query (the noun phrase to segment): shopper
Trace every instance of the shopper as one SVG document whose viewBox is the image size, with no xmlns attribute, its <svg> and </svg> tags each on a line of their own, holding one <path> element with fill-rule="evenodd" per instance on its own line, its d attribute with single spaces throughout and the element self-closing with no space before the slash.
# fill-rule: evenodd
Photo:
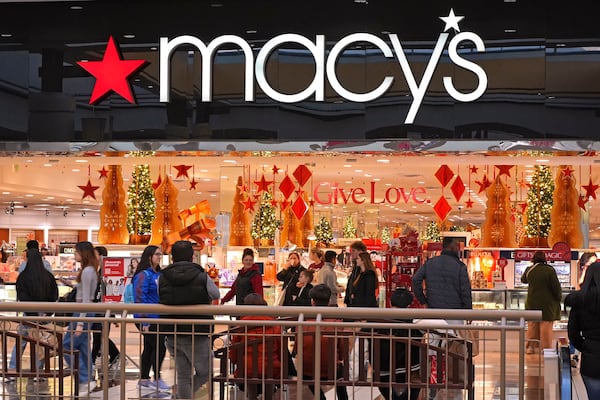
<svg viewBox="0 0 600 400">
<path fill-rule="evenodd" d="M 102 343 L 103 331 L 103 324 L 99 322 L 92 324 L 92 347 L 91 356 L 92 364 L 95 365 L 98 355 L 99 357 Z M 109 356 L 108 360 L 109 364 L 109 368 L 112 368 L 118 364 L 119 357 L 120 353 L 114 342 L 108 337 L 108 344 Z M 106 257 L 108 254 L 106 247 L 102 246 L 96 246 L 94 250 L 97 258 L 100 261 L 102 257 Z M 102 267 L 100 264 L 99 275 L 100 283 L 102 280 Z M 106 336 L 110 335 L 110 322 L 107 326 Z M 102 288 L 99 294 L 96 295 L 101 297 L 102 293 Z M 101 301 L 101 298 L 96 298 L 96 301 Z M 104 285 L 100 287 L 106 289 Z"/>
<path fill-rule="evenodd" d="M 282 290 L 286 291 L 282 306 L 288 306 L 293 305 L 292 293 L 294 288 L 298 282 L 300 272 L 304 271 L 307 269 L 300 264 L 300 255 L 296 252 L 290 252 L 288 259 L 282 270 L 278 272 L 276 276 L 279 281 L 283 282 Z"/>
<path fill-rule="evenodd" d="M 322 283 L 319 275 L 322 268 L 324 264 L 324 251 L 319 248 L 315 247 L 310 250 L 309 254 L 309 258 L 312 263 L 308 266 L 308 270 L 313 272 L 313 280 L 314 284 Z"/>
<path fill-rule="evenodd" d="M 329 359 L 332 347 L 338 350 L 333 352 L 338 358 L 336 367 L 337 371 L 337 376 L 342 377 L 343 373 L 342 367 L 343 367 L 342 355 L 344 350 L 342 339 L 335 339 L 336 334 L 341 328 L 324 325 L 321 328 L 321 343 L 320 354 L 321 366 L 320 364 L 321 378 L 326 379 L 330 368 Z M 304 380 L 314 380 L 315 376 L 315 356 L 316 352 L 315 341 L 315 325 L 308 325 L 303 328 L 302 348 L 303 350 L 303 367 L 302 374 Z M 330 289 L 325 284 L 318 284 L 311 289 L 309 293 L 311 300 L 311 305 L 319 307 L 328 306 L 331 295 Z M 336 383 L 336 394 L 338 400 L 347 400 L 348 398 L 346 387 Z M 325 400 L 326 398 L 322 389 L 320 390 L 320 399 Z M 340 322 L 340 320 L 330 319 L 322 322 Z M 314 385 L 310 384 L 309 389 L 314 394 Z M 296 344 L 301 343 L 297 339 Z M 294 350 L 294 355 L 298 352 Z"/>
<path fill-rule="evenodd" d="M 211 321 L 201 324 L 202 320 L 213 320 L 213 315 L 178 315 L 164 315 L 170 319 L 193 319 L 199 322 L 193 325 L 186 324 L 164 325 L 163 330 L 167 332 L 166 343 L 171 355 L 175 358 L 177 383 L 176 399 L 195 399 L 194 393 L 208 380 L 212 363 L 209 337 Z M 190 241 L 177 241 L 172 245 L 171 254 L 174 263 L 165 268 L 158 281 L 160 303 L 173 306 L 192 305 L 208 305 L 213 300 L 218 300 L 220 296 L 219 290 L 201 266 L 193 262 L 194 251 Z"/>
<path fill-rule="evenodd" d="M 19 275 L 16 282 L 17 301 L 24 302 L 28 302 L 32 301 L 39 302 L 55 302 L 58 298 L 58 288 L 54 276 L 45 267 L 40 252 L 32 246 L 27 252 L 27 256 L 26 266 Z M 17 348 L 16 343 L 13 348 L 9 365 L 9 369 L 16 369 Z M 18 333 L 23 336 L 28 336 L 30 331 L 29 327 L 20 324 L 18 328 Z M 25 316 L 45 316 L 49 314 L 44 312 L 24 312 Z M 20 354 L 22 355 L 26 347 L 27 342 L 24 339 L 21 343 L 21 349 Z M 43 365 L 43 360 L 40 360 L 40 366 Z M 30 322 L 35 322 L 34 317 Z"/>
<path fill-rule="evenodd" d="M 570 342 L 581 352 L 580 371 L 589 399 L 600 399 L 600 358 L 600 262 L 595 262 L 588 267 L 580 290 L 570 293 L 565 299 L 565 306 L 571 307 L 568 324 L 568 334 Z"/>
<path fill-rule="evenodd" d="M 26 244 L 26 255 L 28 250 L 35 250 L 39 251 L 40 250 L 39 246 L 39 242 L 36 240 L 29 240 Z M 53 273 L 53 271 L 50 263 L 42 257 L 43 264 L 45 269 L 51 273 Z M 24 260 L 19 266 L 18 271 L 19 275 L 25 269 L 27 264 L 27 260 Z"/>
<path fill-rule="evenodd" d="M 90 323 L 79 320 L 75 320 L 70 323 L 66 334 L 63 341 L 63 347 L 67 350 L 79 350 L 79 396 L 86 396 L 96 387 L 96 383 L 93 377 L 93 371 L 90 356 Z M 88 241 L 78 242 L 75 246 L 75 261 L 80 262 L 81 268 L 76 279 L 76 302 L 81 303 L 93 303 L 98 282 L 98 261 L 95 254 L 93 245 Z M 80 313 L 72 316 L 83 318 L 95 316 L 91 313 Z M 72 364 L 71 356 L 66 355 L 65 359 L 70 368 Z"/>
<path fill-rule="evenodd" d="M 324 253 L 324 264 L 320 271 L 319 276 L 321 283 L 327 285 L 331 292 L 331 297 L 329 303 L 330 306 L 337 306 L 337 302 L 338 294 L 340 291 L 340 287 L 337 280 L 337 275 L 335 271 L 335 267 L 337 260 L 337 255 L 335 251 L 329 250 Z"/>
<path fill-rule="evenodd" d="M 277 326 L 251 325 L 246 325 L 246 328 L 238 328 L 242 334 L 232 335 L 231 350 L 229 354 L 230 361 L 236 366 L 234 377 L 254 376 L 258 376 L 264 379 L 279 379 L 281 369 L 281 327 Z M 263 393 L 261 384 L 251 384 L 246 387 L 240 385 L 240 390 L 245 391 L 248 399 L 256 400 L 258 395 Z M 263 297 L 255 293 L 251 293 L 244 298 L 244 305 L 268 306 Z M 241 317 L 240 320 L 247 321 L 274 321 L 275 317 L 267 316 L 254 315 Z M 274 385 L 265 383 L 265 389 L 262 398 L 268 400 L 273 399 Z M 266 370 L 267 357 L 270 361 L 270 371 Z M 253 364 L 256 357 L 257 363 Z M 256 349 L 257 354 L 253 355 Z"/>
<path fill-rule="evenodd" d="M 581 256 L 578 262 L 578 279 L 576 287 L 578 291 L 579 290 L 584 280 L 587 269 L 592 263 L 596 262 L 597 258 L 596 253 L 592 252 L 584 252 Z"/>
<path fill-rule="evenodd" d="M 542 310 L 542 321 L 528 321 L 527 333 L 526 350 L 526 354 L 534 354 L 538 349 L 538 340 L 542 349 L 553 348 L 553 321 L 560 319 L 560 311 L 562 296 L 560 283 L 554 268 L 547 264 L 545 255 L 543 251 L 536 251 L 533 256 L 532 261 L 532 265 L 526 268 L 521 278 L 522 283 L 528 284 L 528 288 L 525 306 L 526 310 Z"/>
<path fill-rule="evenodd" d="M 378 307 L 378 303 L 376 294 L 378 283 L 375 267 L 368 252 L 360 252 L 356 260 L 359 272 L 351 283 L 352 286 L 350 307 Z"/>
<path fill-rule="evenodd" d="M 449 237 L 445 237 L 442 243 L 443 249 L 441 255 L 431 258 L 420 268 L 416 272 L 412 280 L 414 294 L 420 303 L 425 305 L 430 308 L 465 309 L 472 309 L 472 295 L 469 277 L 466 265 L 459 258 L 459 243 L 455 238 Z M 423 286 L 424 280 L 426 283 L 426 292 Z"/>
<path fill-rule="evenodd" d="M 352 306 L 352 297 L 353 283 L 357 277 L 360 272 L 360 267 L 356 266 L 356 261 L 359 253 L 368 251 L 366 245 L 361 241 L 354 241 L 350 246 L 350 256 L 352 267 L 350 274 L 348 277 L 347 285 L 345 293 L 344 302 L 347 306 Z"/>
<path fill-rule="evenodd" d="M 246 296 L 251 293 L 256 293 L 263 297 L 263 285 L 262 276 L 258 266 L 254 261 L 254 251 L 249 248 L 244 248 L 242 256 L 242 261 L 243 267 L 238 271 L 238 275 L 233 283 L 231 288 L 223 298 L 220 304 L 223 304 L 229 301 L 234 297 L 236 297 L 236 305 L 242 305 Z"/>
<path fill-rule="evenodd" d="M 310 306 L 311 304 L 309 292 L 313 287 L 312 283 L 313 279 L 313 272 L 310 270 L 305 270 L 300 272 L 299 278 L 297 283 L 294 287 L 290 288 L 292 292 L 292 306 Z"/>
<path fill-rule="evenodd" d="M 410 375 L 406 367 L 406 362 L 409 356 L 408 352 L 408 348 L 405 341 L 394 340 L 394 337 L 406 340 L 420 340 L 422 334 L 419 329 L 411 329 L 399 328 L 397 329 L 379 329 L 375 332 L 386 337 L 378 339 L 380 351 L 380 362 L 379 366 L 381 381 L 386 382 L 391 380 L 395 383 L 406 383 L 410 376 L 418 376 L 420 369 L 420 348 L 417 346 L 410 346 Z M 408 388 L 401 390 L 395 390 L 386 385 L 379 388 L 384 399 L 403 400 L 416 400 L 419 396 L 420 390 L 417 388 Z M 398 288 L 391 295 L 390 303 L 393 308 L 406 308 L 413 302 L 413 295 L 405 288 Z M 414 321 L 410 320 L 394 320 L 393 323 L 411 323 Z"/>
<path fill-rule="evenodd" d="M 161 366 L 166 354 L 165 339 L 165 334 L 159 332 L 159 325 L 154 323 L 145 322 L 136 324 L 143 337 L 143 349 L 140 361 L 140 379 L 138 383 L 139 388 L 161 391 L 169 391 L 172 387 L 161 379 Z M 160 262 L 162 256 L 162 252 L 160 248 L 151 244 L 145 248 L 141 256 L 132 280 L 135 303 L 154 304 L 159 303 L 159 295 L 157 282 L 161 274 Z M 148 318 L 155 319 L 159 318 L 159 314 L 134 314 L 134 318 Z M 154 383 L 150 378 L 150 370 L 152 369 L 154 373 Z"/>
</svg>

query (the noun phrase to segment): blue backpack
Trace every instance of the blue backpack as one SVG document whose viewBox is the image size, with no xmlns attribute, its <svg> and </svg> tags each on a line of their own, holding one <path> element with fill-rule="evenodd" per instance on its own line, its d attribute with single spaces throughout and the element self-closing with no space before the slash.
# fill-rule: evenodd
<svg viewBox="0 0 600 400">
<path fill-rule="evenodd" d="M 125 288 L 122 301 L 125 303 L 135 303 L 135 299 L 133 285 L 130 281 L 125 287 Z"/>
</svg>

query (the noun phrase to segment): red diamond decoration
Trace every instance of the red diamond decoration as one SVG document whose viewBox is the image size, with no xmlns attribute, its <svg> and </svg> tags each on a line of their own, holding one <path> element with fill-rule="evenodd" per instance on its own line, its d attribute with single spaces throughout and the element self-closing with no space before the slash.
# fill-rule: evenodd
<svg viewBox="0 0 600 400">
<path fill-rule="evenodd" d="M 291 208 L 294 214 L 297 218 L 299 220 L 305 215 L 308 210 L 308 207 L 306 203 L 302 197 L 298 197 L 294 202 Z"/>
<path fill-rule="evenodd" d="M 448 184 L 453 177 L 454 175 L 453 171 L 446 165 L 441 165 L 438 169 L 435 174 L 435 176 L 442 185 L 444 187 Z"/>
<path fill-rule="evenodd" d="M 280 182 L 279 188 L 284 197 L 284 199 L 288 199 L 294 191 L 295 190 L 295 186 L 293 182 L 290 177 L 286 174 L 285 178 Z"/>
<path fill-rule="evenodd" d="M 457 175 L 457 178 L 456 178 L 451 186 L 451 190 L 456 200 L 459 201 L 465 191 L 465 187 L 461 177 Z"/>
<path fill-rule="evenodd" d="M 299 184 L 301 187 L 305 185 L 308 181 L 312 175 L 312 174 L 308 168 L 303 164 L 299 166 L 298 166 L 293 173 L 293 175 L 297 180 Z"/>
<path fill-rule="evenodd" d="M 436 203 L 433 208 L 436 213 L 436 214 L 441 221 L 444 221 L 451 210 L 452 209 L 450 205 L 444 196 L 441 196 L 439 200 Z"/>
</svg>

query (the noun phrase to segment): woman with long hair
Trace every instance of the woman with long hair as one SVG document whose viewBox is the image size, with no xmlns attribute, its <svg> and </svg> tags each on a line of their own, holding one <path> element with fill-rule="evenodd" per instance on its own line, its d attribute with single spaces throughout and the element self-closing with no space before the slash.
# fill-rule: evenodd
<svg viewBox="0 0 600 400">
<path fill-rule="evenodd" d="M 25 267 L 18 277 L 16 283 L 17 301 L 32 301 L 55 302 L 58 298 L 58 288 L 54 276 L 45 267 L 40 252 L 36 249 L 28 249 L 26 255 L 27 259 Z M 10 370 L 16 368 L 17 348 L 16 344 L 13 348 L 9 366 Z M 29 335 L 29 329 L 23 325 L 19 325 L 19 331 L 21 335 Z M 25 316 L 42 316 L 46 315 L 45 313 L 31 312 L 24 312 Z M 27 345 L 26 341 L 21 341 L 21 355 Z"/>
<path fill-rule="evenodd" d="M 324 251 L 321 249 L 316 247 L 312 247 L 309 253 L 309 258 L 312 263 L 308 266 L 308 270 L 312 271 L 314 276 L 313 283 L 315 285 L 323 282 L 319 279 L 319 273 L 324 265 Z"/>
<path fill-rule="evenodd" d="M 584 382 L 589 399 L 600 399 L 600 370 L 598 366 L 600 362 L 600 262 L 595 262 L 588 267 L 580 290 L 571 293 L 564 299 L 565 306 L 571 307 L 568 324 L 568 334 L 570 342 L 581 352 L 580 374 Z"/>
<path fill-rule="evenodd" d="M 284 265 L 282 270 L 278 272 L 276 276 L 278 280 L 283 282 L 282 290 L 285 290 L 285 298 L 282 305 L 285 306 L 289 306 L 293 305 L 293 288 L 295 288 L 298 282 L 300 272 L 307 270 L 300 262 L 300 255 L 296 252 L 290 252 L 287 263 Z"/>
<path fill-rule="evenodd" d="M 137 325 L 143 336 L 143 349 L 140 362 L 140 371 L 141 375 L 138 384 L 138 388 L 150 389 L 161 391 L 169 391 L 172 387 L 161 379 L 161 366 L 166 354 L 165 340 L 166 336 L 159 333 L 159 325 L 145 322 Z M 161 262 L 162 252 L 160 248 L 151 244 L 145 248 L 141 256 L 132 280 L 135 303 L 155 304 L 159 304 L 159 294 L 157 284 L 158 279 L 161 273 L 160 260 Z M 159 314 L 134 314 L 134 318 L 159 318 Z M 153 369 L 155 382 L 150 381 L 150 370 Z"/>
<path fill-rule="evenodd" d="M 258 266 L 254 261 L 254 251 L 249 248 L 244 248 L 242 255 L 242 261 L 243 267 L 239 270 L 238 275 L 227 294 L 222 298 L 221 305 L 229 301 L 235 296 L 236 298 L 236 305 L 243 305 L 246 296 L 251 293 L 255 293 L 263 297 L 263 283 L 261 274 Z"/>
<path fill-rule="evenodd" d="M 378 307 L 376 293 L 378 282 L 376 270 L 369 253 L 365 251 L 358 254 L 358 258 L 356 259 L 357 265 L 360 269 L 359 273 L 351 283 L 352 284 L 351 307 Z"/>
<path fill-rule="evenodd" d="M 65 349 L 74 350 L 79 350 L 79 395 L 84 396 L 88 394 L 96 387 L 96 383 L 93 377 L 93 373 L 90 356 L 90 323 L 76 320 L 69 324 L 69 327 L 63 341 L 63 345 Z M 76 279 L 76 302 L 81 303 L 92 303 L 95 297 L 98 281 L 98 261 L 92 243 L 85 241 L 75 244 L 75 260 L 80 263 L 81 267 Z M 80 318 L 92 317 L 96 314 L 90 313 L 81 313 L 72 315 Z M 65 356 L 67 364 L 71 365 L 70 356 Z"/>
</svg>

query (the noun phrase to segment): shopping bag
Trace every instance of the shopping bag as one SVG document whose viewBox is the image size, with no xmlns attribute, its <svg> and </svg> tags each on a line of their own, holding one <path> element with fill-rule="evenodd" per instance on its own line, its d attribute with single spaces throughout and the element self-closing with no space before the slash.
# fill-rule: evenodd
<svg viewBox="0 0 600 400">
<path fill-rule="evenodd" d="M 279 306 L 283 306 L 284 304 L 286 295 L 287 287 L 283 288 L 276 300 L 275 303 L 275 305 Z"/>
</svg>

